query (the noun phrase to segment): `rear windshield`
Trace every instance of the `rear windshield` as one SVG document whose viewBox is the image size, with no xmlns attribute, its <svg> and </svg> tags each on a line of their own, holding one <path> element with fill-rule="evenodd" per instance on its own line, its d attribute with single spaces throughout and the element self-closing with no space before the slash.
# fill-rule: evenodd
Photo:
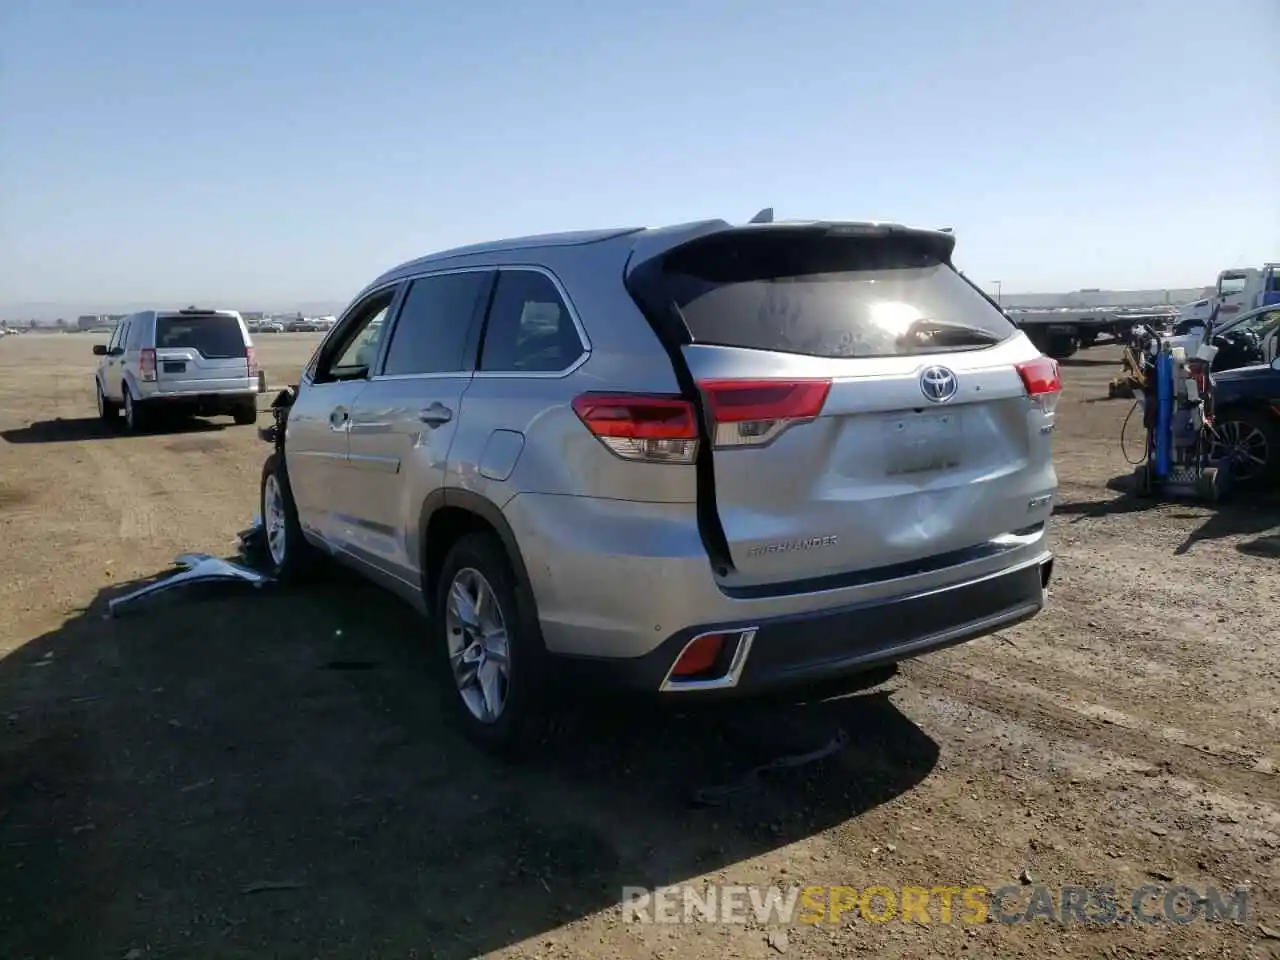
<svg viewBox="0 0 1280 960">
<path fill-rule="evenodd" d="M 180 348 L 195 349 L 205 358 L 213 359 L 241 357 L 245 356 L 245 344 L 239 324 L 235 317 L 220 315 L 195 315 L 191 316 L 162 316 L 156 319 L 156 347 L 160 349 L 169 348 Z"/>
<path fill-rule="evenodd" d="M 909 237 L 856 237 L 781 233 L 774 235 L 719 235 L 682 247 L 667 256 L 661 274 L 661 299 L 677 306 L 692 342 L 829 357 L 881 357 L 984 348 L 1012 337 L 1017 330 L 999 310 L 943 260 L 929 244 Z"/>
</svg>

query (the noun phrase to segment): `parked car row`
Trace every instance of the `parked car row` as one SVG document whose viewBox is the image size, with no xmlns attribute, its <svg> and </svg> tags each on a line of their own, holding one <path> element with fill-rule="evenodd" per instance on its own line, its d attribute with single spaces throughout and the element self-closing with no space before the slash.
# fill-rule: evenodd
<svg viewBox="0 0 1280 960">
<path fill-rule="evenodd" d="M 330 329 L 335 321 L 333 317 L 308 318 L 300 317 L 282 319 L 270 318 L 247 321 L 246 326 L 251 333 L 315 332 L 324 332 Z"/>
</svg>

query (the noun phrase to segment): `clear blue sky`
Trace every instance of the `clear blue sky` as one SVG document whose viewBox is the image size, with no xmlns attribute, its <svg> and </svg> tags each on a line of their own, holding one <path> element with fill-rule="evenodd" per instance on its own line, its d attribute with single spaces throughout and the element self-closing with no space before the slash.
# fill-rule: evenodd
<svg viewBox="0 0 1280 960">
<path fill-rule="evenodd" d="M 0 4 L 0 302 L 218 301 L 246 308 L 348 297 L 374 274 L 404 258 L 478 239 L 588 226 L 658 224 L 718 216 L 741 221 L 768 204 L 782 217 L 886 219 L 957 229 L 959 265 L 981 282 L 1001 278 L 1006 292 L 1208 284 L 1219 269 L 1280 258 L 1280 4 L 1275 0 L 719 0 L 473 2 L 314 0 L 9 0 Z"/>
</svg>

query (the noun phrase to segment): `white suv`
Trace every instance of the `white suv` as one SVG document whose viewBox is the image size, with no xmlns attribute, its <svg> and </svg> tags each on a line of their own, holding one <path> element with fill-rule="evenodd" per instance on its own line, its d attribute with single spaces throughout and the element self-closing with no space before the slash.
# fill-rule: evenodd
<svg viewBox="0 0 1280 960">
<path fill-rule="evenodd" d="M 94 354 L 102 358 L 94 377 L 99 416 L 112 421 L 122 408 L 129 430 L 146 429 L 152 414 L 163 410 L 202 416 L 231 415 L 237 424 L 246 425 L 256 422 L 259 371 L 249 331 L 238 312 L 192 308 L 176 311 L 145 311 L 122 318 L 107 345 L 94 345 Z"/>
</svg>

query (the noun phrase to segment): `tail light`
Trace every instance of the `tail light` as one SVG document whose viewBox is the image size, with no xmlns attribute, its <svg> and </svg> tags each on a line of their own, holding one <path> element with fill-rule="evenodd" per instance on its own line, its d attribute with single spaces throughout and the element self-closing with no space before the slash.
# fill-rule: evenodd
<svg viewBox="0 0 1280 960">
<path fill-rule="evenodd" d="M 759 446 L 770 442 L 791 425 L 814 419 L 820 414 L 831 388 L 831 379 L 815 380 L 707 380 L 700 383 L 712 425 L 713 444 L 719 448 Z"/>
<path fill-rule="evenodd" d="M 573 400 L 574 411 L 590 431 L 615 454 L 624 459 L 636 461 L 691 464 L 696 461 L 698 434 L 695 409 L 692 403 L 682 398 L 658 395 L 586 393 Z"/>
<path fill-rule="evenodd" d="M 1043 356 L 1015 366 L 1022 380 L 1028 396 L 1038 406 L 1046 413 L 1054 413 L 1062 387 L 1059 366 L 1055 360 Z"/>
<path fill-rule="evenodd" d="M 256 358 L 256 352 L 254 346 L 246 346 L 245 351 L 247 370 L 247 374 L 249 378 L 257 377 L 259 369 Z"/>
<path fill-rule="evenodd" d="M 144 348 L 140 350 L 139 371 L 141 380 L 148 382 L 156 380 L 156 373 L 157 367 L 156 356 L 156 352 L 154 348 Z"/>
</svg>

